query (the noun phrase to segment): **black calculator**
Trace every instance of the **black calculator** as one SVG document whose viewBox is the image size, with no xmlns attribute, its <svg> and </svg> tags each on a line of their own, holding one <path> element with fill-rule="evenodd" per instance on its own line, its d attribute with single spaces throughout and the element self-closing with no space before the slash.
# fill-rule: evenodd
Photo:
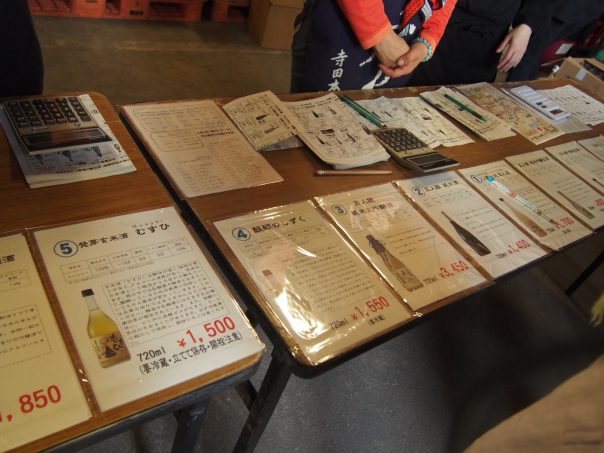
<svg viewBox="0 0 604 453">
<path fill-rule="evenodd" d="M 413 134 L 404 128 L 381 128 L 371 132 L 397 162 L 406 167 L 426 173 L 459 165 L 457 161 L 435 151 Z"/>
<path fill-rule="evenodd" d="M 25 98 L 3 101 L 3 107 L 18 138 L 28 153 L 32 155 L 89 146 L 97 143 L 111 141 L 110 137 L 103 131 L 79 99 L 75 96 L 57 97 L 38 96 Z"/>
</svg>

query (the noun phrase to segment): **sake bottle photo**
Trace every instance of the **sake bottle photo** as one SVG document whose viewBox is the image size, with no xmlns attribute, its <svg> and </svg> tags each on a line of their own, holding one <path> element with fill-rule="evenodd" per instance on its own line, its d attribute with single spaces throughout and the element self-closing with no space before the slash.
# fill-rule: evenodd
<svg viewBox="0 0 604 453">
<path fill-rule="evenodd" d="M 559 190 L 557 193 L 564 198 L 579 212 L 589 219 L 593 219 L 594 215 L 588 210 L 561 192 Z"/>
<path fill-rule="evenodd" d="M 116 323 L 106 314 L 100 309 L 95 300 L 93 289 L 85 289 L 81 293 L 87 305 L 89 314 L 87 328 L 87 332 L 98 359 L 102 367 L 105 368 L 130 359 L 130 354 L 123 337 Z"/>
<path fill-rule="evenodd" d="M 403 262 L 390 253 L 386 248 L 383 242 L 376 239 L 371 235 L 367 235 L 366 237 L 371 247 L 382 259 L 387 268 L 398 278 L 405 288 L 407 290 L 411 292 L 424 286 L 420 281 Z"/>
<path fill-rule="evenodd" d="M 460 237 L 480 256 L 484 256 L 491 253 L 490 249 L 483 243 L 473 234 L 468 230 L 460 225 L 449 217 L 446 213 L 441 211 L 441 213 L 451 224 Z"/>
<path fill-rule="evenodd" d="M 545 237 L 548 233 L 542 228 L 532 219 L 515 207 L 507 200 L 503 198 L 498 199 L 508 206 L 512 211 L 518 220 L 531 230 L 535 234 L 541 237 Z"/>
</svg>

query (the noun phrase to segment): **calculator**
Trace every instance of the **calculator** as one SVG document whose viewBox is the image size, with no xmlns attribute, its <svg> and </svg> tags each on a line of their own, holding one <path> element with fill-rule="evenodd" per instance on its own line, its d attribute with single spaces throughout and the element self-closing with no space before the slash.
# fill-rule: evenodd
<svg viewBox="0 0 604 453">
<path fill-rule="evenodd" d="M 101 142 L 111 141 L 110 137 L 102 130 L 85 107 L 76 96 L 57 97 L 37 96 L 25 98 L 8 100 L 3 102 L 3 107 L 18 138 L 28 153 L 32 155 L 78 148 Z"/>
<path fill-rule="evenodd" d="M 371 132 L 397 162 L 406 167 L 426 173 L 443 169 L 459 165 L 459 162 L 435 151 L 406 129 L 404 128 L 381 128 Z"/>
</svg>

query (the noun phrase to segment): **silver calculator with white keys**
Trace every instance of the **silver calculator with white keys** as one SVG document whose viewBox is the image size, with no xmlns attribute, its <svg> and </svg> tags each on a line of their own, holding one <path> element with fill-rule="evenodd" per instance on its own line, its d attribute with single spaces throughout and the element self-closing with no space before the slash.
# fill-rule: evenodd
<svg viewBox="0 0 604 453">
<path fill-rule="evenodd" d="M 3 106 L 17 137 L 27 152 L 31 155 L 90 146 L 97 143 L 112 140 L 100 127 L 85 107 L 76 96 L 69 96 L 53 97 L 47 96 L 35 96 L 24 98 L 7 100 L 3 102 Z"/>
<path fill-rule="evenodd" d="M 371 132 L 384 147 L 395 161 L 408 168 L 426 173 L 443 169 L 459 165 L 458 162 L 432 149 L 413 134 L 406 129 L 402 128 L 380 128 Z"/>
</svg>

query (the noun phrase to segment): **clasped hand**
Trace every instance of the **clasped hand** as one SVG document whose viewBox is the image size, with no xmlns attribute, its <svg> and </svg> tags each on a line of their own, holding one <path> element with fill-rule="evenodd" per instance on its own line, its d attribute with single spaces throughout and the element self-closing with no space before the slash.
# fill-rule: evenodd
<svg viewBox="0 0 604 453">
<path fill-rule="evenodd" d="M 392 30 L 373 48 L 379 61 L 379 67 L 384 74 L 392 78 L 400 77 L 411 73 L 417 66 L 421 62 L 426 58 L 428 50 L 422 43 L 413 43 L 410 47 L 406 41 Z"/>
</svg>

